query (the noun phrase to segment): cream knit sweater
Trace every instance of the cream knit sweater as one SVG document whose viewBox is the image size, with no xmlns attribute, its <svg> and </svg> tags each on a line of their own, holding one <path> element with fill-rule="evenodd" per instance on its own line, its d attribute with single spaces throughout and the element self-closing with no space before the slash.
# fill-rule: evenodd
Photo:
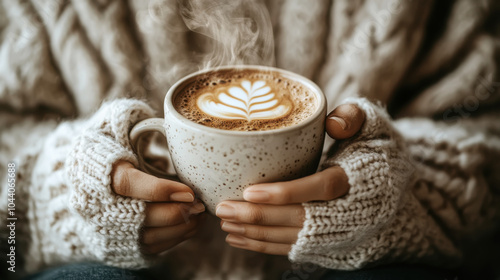
<svg viewBox="0 0 500 280">
<path fill-rule="evenodd" d="M 405 262 L 452 266 L 469 261 L 472 241 L 488 241 L 499 223 L 500 161 L 499 20 L 493 17 L 500 9 L 494 1 L 457 0 L 452 2 L 391 0 L 371 1 L 305 1 L 301 0 L 251 1 L 210 1 L 136 0 L 82 1 L 4 0 L 0 6 L 0 217 L 2 259 L 7 248 L 7 163 L 16 163 L 16 270 L 20 275 L 50 266 L 77 261 L 95 261 L 126 268 L 152 267 L 160 273 L 171 273 L 182 279 L 278 279 L 306 273 L 310 276 L 324 269 L 352 269 L 392 262 Z M 207 65 L 239 63 L 275 65 L 301 74 L 316 81 L 327 95 L 330 110 L 340 103 L 356 103 L 366 114 L 366 122 L 356 137 L 335 143 L 325 156 L 323 168 L 338 164 L 346 171 L 351 187 L 347 196 L 331 201 L 305 203 L 306 215 L 304 226 L 288 257 L 293 263 L 310 263 L 314 266 L 291 265 L 285 257 L 269 256 L 228 247 L 215 217 L 210 217 L 203 225 L 202 234 L 176 247 L 157 259 L 147 259 L 141 254 L 138 242 L 145 213 L 145 201 L 115 195 L 110 188 L 111 166 L 118 160 L 127 160 L 138 166 L 127 136 L 132 125 L 141 119 L 161 115 L 163 96 L 170 85 L 184 75 Z M 213 47 L 233 51 L 213 53 Z M 214 32 L 209 26 L 217 26 L 221 32 Z"/>
</svg>

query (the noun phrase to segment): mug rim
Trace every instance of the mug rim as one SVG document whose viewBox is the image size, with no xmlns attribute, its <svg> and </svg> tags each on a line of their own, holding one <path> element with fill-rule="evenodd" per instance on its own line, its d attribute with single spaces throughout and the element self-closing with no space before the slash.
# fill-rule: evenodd
<svg viewBox="0 0 500 280">
<path fill-rule="evenodd" d="M 326 98 L 322 90 L 311 80 L 299 74 L 286 70 L 270 66 L 254 65 L 224 65 L 226 66 L 213 67 L 197 71 L 183 77 L 170 87 L 164 99 L 164 119 L 166 122 L 166 117 L 168 113 L 172 114 L 176 119 L 194 129 L 203 131 L 203 132 L 227 135 L 242 136 L 261 135 L 283 133 L 298 130 L 313 123 L 321 116 L 326 117 Z M 223 70 L 229 70 L 231 69 L 244 69 L 266 71 L 273 71 L 282 74 L 287 78 L 294 78 L 293 80 L 299 82 L 314 92 L 319 99 L 318 109 L 306 119 L 298 124 L 276 129 L 248 131 L 241 131 L 229 130 L 202 125 L 190 120 L 185 117 L 175 109 L 173 99 L 174 95 L 179 87 L 184 83 L 194 77 L 208 73 Z"/>
</svg>

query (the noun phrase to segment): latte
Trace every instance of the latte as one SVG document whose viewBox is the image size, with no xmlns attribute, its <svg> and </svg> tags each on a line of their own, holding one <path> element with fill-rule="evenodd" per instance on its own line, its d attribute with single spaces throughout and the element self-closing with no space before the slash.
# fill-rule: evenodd
<svg viewBox="0 0 500 280">
<path fill-rule="evenodd" d="M 295 125 L 305 120 L 318 110 L 319 100 L 313 92 L 301 83 L 287 78 L 278 73 L 272 72 L 246 69 L 246 70 L 229 69 L 203 75 L 187 84 L 179 91 L 174 100 L 174 106 L 178 112 L 191 121 L 207 126 L 226 130 L 257 131 L 277 129 Z"/>
</svg>

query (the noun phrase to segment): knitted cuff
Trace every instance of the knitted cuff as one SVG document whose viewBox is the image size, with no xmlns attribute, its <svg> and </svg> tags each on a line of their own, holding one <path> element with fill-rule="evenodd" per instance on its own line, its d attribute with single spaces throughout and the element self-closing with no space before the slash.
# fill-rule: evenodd
<svg viewBox="0 0 500 280">
<path fill-rule="evenodd" d="M 113 164 L 119 160 L 129 161 L 137 167 L 137 161 L 128 142 L 128 131 L 132 124 L 142 119 L 152 115 L 152 110 L 144 102 L 129 100 L 119 100 L 105 104 L 88 122 L 87 128 L 75 142 L 66 163 L 69 180 L 72 187 L 70 206 L 75 210 L 87 221 L 92 233 L 86 241 L 97 259 L 107 264 L 121 267 L 134 268 L 145 267 L 147 263 L 139 248 L 140 229 L 145 217 L 145 201 L 115 195 L 111 188 L 111 175 Z"/>
<path fill-rule="evenodd" d="M 332 157 L 326 160 L 323 168 L 337 165 L 343 168 L 349 178 L 350 190 L 346 196 L 326 202 L 316 202 L 304 203 L 306 217 L 303 228 L 299 234 L 298 239 L 289 254 L 291 260 L 297 262 L 312 262 L 332 268 L 351 268 L 363 262 L 364 256 L 353 254 L 358 246 L 375 235 L 392 220 L 400 204 L 403 191 L 406 186 L 411 175 L 412 166 L 408 162 L 401 138 L 392 126 L 389 116 L 383 109 L 362 98 L 347 99 L 345 103 L 355 104 L 366 113 L 366 119 L 359 133 L 350 139 L 337 143 L 336 150 Z"/>
</svg>

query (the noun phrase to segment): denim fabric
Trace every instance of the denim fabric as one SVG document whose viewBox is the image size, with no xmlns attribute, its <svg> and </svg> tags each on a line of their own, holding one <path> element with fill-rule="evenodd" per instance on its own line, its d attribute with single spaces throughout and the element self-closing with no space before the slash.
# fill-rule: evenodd
<svg viewBox="0 0 500 280">
<path fill-rule="evenodd" d="M 422 266 L 412 265 L 391 265 L 352 271 L 328 271 L 320 280 L 456 280 L 457 276 L 455 273 L 447 270 Z"/>
<path fill-rule="evenodd" d="M 337 271 L 335 270 L 327 271 L 320 280 L 417 280 L 454 280 L 458 277 L 449 271 L 433 268 L 408 265 L 393 265 L 353 271 Z M 79 263 L 77 264 L 71 264 L 46 270 L 25 278 L 25 280 L 98 280 L 102 279 L 117 280 L 150 280 L 155 278 L 144 270 L 127 270 L 95 263 Z M 284 279 L 305 280 L 301 275 L 295 275 Z M 169 279 L 166 273 L 161 279 Z"/>
<path fill-rule="evenodd" d="M 138 280 L 155 279 L 143 270 L 130 270 L 117 268 L 96 263 L 76 263 L 53 268 L 43 271 L 25 278 L 27 280 L 98 280 L 102 279 L 111 280 Z"/>
</svg>

